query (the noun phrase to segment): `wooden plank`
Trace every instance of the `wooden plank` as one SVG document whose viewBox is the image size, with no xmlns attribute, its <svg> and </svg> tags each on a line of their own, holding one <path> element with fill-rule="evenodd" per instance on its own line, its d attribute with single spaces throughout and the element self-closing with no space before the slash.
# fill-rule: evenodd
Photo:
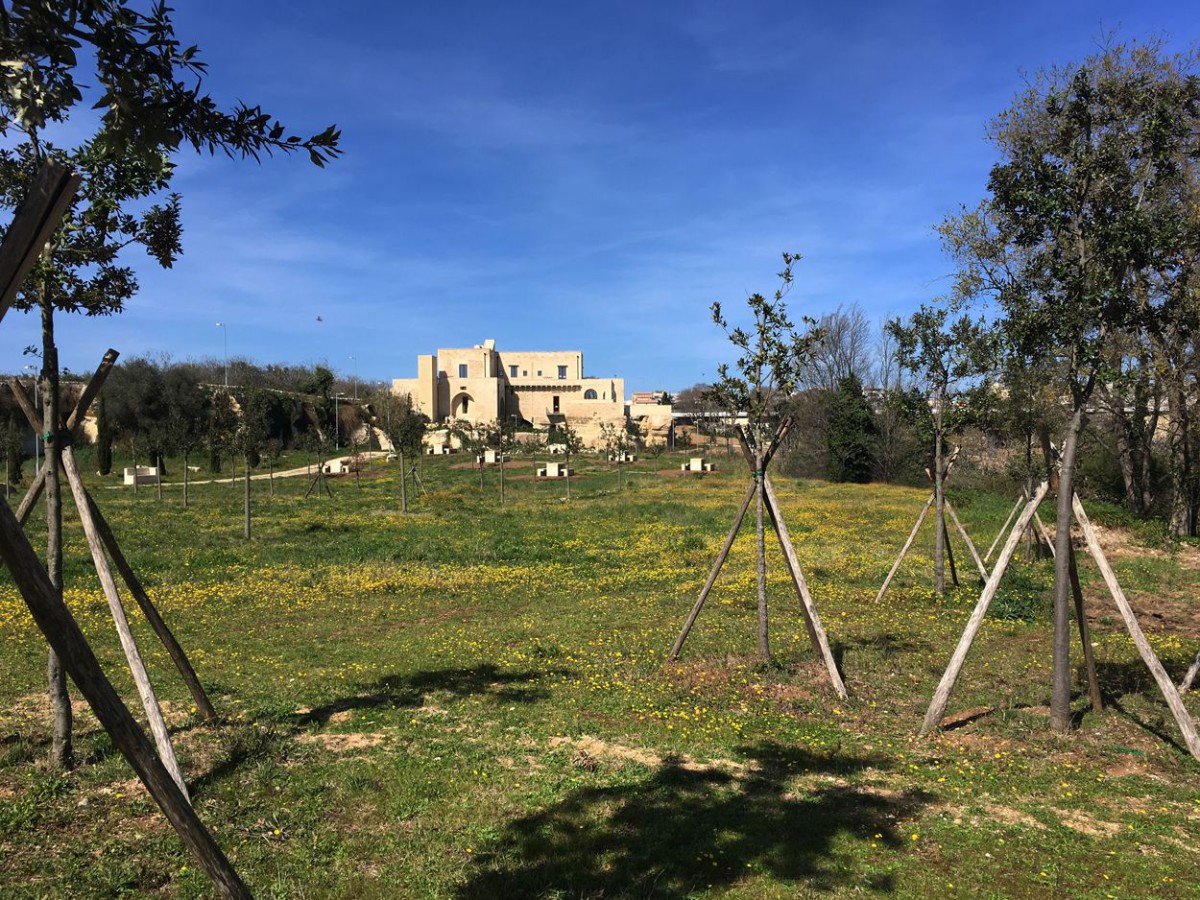
<svg viewBox="0 0 1200 900">
<path fill-rule="evenodd" d="M 17 208 L 0 247 L 0 320 L 6 314 L 35 262 L 65 214 L 81 181 L 81 176 L 73 172 L 66 166 L 54 160 L 47 160 L 42 165 L 28 193 Z"/>
<path fill-rule="evenodd" d="M 983 562 L 979 555 L 975 546 L 959 519 L 949 500 L 944 501 L 946 510 L 949 514 L 952 522 L 968 548 L 979 572 L 981 580 L 986 582 L 988 574 Z"/>
<path fill-rule="evenodd" d="M 1043 481 L 1024 509 L 1010 533 L 993 570 L 967 623 L 946 670 L 932 698 L 920 731 L 921 736 L 927 734 L 940 724 L 951 693 L 963 666 L 967 655 L 977 634 L 1005 571 L 1013 556 L 1023 533 L 1049 488 L 1049 481 Z"/>
<path fill-rule="evenodd" d="M 1084 508 L 1076 493 L 1072 498 L 1072 509 L 1084 535 L 1089 552 L 1096 563 L 1140 655 L 1156 682 L 1179 727 L 1188 749 L 1195 759 L 1200 760 L 1200 741 L 1193 721 L 1173 683 L 1150 645 L 1109 564 Z"/>
<path fill-rule="evenodd" d="M 935 494 L 931 494 L 918 516 L 913 528 L 883 583 L 873 602 L 877 603 L 881 600 L 892 580 L 898 571 L 904 559 L 908 553 L 924 520 L 935 500 Z"/>
<path fill-rule="evenodd" d="M 250 898 L 251 894 L 155 753 L 150 741 L 122 702 L 101 668 L 78 625 L 51 584 L 46 572 L 7 503 L 0 497 L 0 555 L 39 629 L 61 660 L 69 676 L 91 707 L 100 723 L 161 808 L 184 843 L 213 882 L 219 896 L 226 898 Z"/>
<path fill-rule="evenodd" d="M 802 602 L 810 632 L 814 638 L 815 648 L 823 660 L 835 691 L 841 699 L 847 696 L 846 688 L 839 672 L 818 613 L 806 583 L 787 530 L 778 501 L 769 478 L 764 473 L 763 486 L 766 500 L 776 526 L 776 531 L 795 586 Z"/>
<path fill-rule="evenodd" d="M 187 797 L 186 785 L 171 743 L 169 733 L 143 661 L 135 641 L 91 513 L 91 509 L 74 456 L 72 448 L 69 444 L 61 448 L 61 462 L 69 482 L 91 555 L 125 655 L 162 761 L 178 785 L 182 794 Z"/>
<path fill-rule="evenodd" d="M 676 659 L 706 600 L 736 538 L 750 504 L 758 490 L 758 483 L 752 483 L 747 489 L 731 529 L 711 569 L 707 579 L 667 659 L 672 661 Z"/>
</svg>

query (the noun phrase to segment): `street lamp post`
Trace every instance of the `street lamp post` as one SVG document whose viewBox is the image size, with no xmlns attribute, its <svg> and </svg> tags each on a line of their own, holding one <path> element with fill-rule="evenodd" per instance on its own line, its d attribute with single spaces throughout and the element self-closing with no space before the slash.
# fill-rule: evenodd
<svg viewBox="0 0 1200 900">
<path fill-rule="evenodd" d="M 349 358 L 352 362 L 354 374 L 353 387 L 353 399 L 357 404 L 358 398 L 358 381 L 356 357 L 350 354 Z"/>
<path fill-rule="evenodd" d="M 215 326 L 222 329 L 223 333 L 224 355 L 224 385 L 227 391 L 229 386 L 228 377 L 228 354 L 227 327 L 226 323 L 221 322 L 217 322 Z"/>
<path fill-rule="evenodd" d="M 340 418 L 338 412 L 338 403 L 339 399 L 344 399 L 344 395 L 339 392 L 334 392 L 335 410 L 335 451 L 340 445 Z"/>
</svg>

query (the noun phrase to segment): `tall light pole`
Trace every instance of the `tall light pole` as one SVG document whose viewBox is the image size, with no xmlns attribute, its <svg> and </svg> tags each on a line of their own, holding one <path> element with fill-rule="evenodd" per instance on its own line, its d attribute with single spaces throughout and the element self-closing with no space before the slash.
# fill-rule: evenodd
<svg viewBox="0 0 1200 900">
<path fill-rule="evenodd" d="M 352 362 L 354 374 L 353 387 L 353 399 L 357 404 L 358 398 L 358 391 L 357 393 L 358 382 L 356 357 L 350 354 L 349 358 Z"/>
<path fill-rule="evenodd" d="M 30 371 L 33 381 L 34 391 L 35 409 L 40 412 L 40 404 L 39 387 L 40 381 L 38 368 L 32 364 L 26 364 L 24 368 Z M 35 470 L 34 475 L 36 476 L 40 469 L 40 453 L 39 449 L 41 438 L 35 431 L 34 437 L 35 459 Z"/>
<path fill-rule="evenodd" d="M 216 322 L 216 327 L 222 328 L 224 341 L 224 385 L 227 391 L 229 386 L 228 377 L 228 354 L 227 327 L 226 323 Z"/>
<path fill-rule="evenodd" d="M 338 412 L 338 404 L 339 398 L 345 398 L 340 392 L 334 392 L 335 408 L 335 451 L 340 445 L 340 420 Z"/>
</svg>

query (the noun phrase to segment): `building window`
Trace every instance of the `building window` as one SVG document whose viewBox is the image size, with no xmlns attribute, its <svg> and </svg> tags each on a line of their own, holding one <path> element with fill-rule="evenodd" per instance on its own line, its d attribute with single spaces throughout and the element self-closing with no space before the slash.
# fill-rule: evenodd
<svg viewBox="0 0 1200 900">
<path fill-rule="evenodd" d="M 527 377 L 528 375 L 528 370 L 522 370 L 522 375 L 523 377 Z"/>
<path fill-rule="evenodd" d="M 593 400 L 597 399 L 597 392 L 593 389 L 587 389 L 584 394 L 584 400 Z"/>
<path fill-rule="evenodd" d="M 468 364 L 463 363 L 458 365 L 458 376 L 461 378 L 468 378 Z"/>
<path fill-rule="evenodd" d="M 510 377 L 514 377 L 514 378 L 518 376 L 518 366 L 514 365 L 510 365 Z"/>
<path fill-rule="evenodd" d="M 557 395 L 553 395 L 552 400 L 552 412 L 557 415 L 560 411 L 560 397 Z"/>
<path fill-rule="evenodd" d="M 558 368 L 558 379 L 563 380 L 567 379 L 567 366 L 561 364 Z"/>
<path fill-rule="evenodd" d="M 537 375 L 538 377 L 542 377 L 543 373 L 542 370 L 537 370 Z"/>
</svg>

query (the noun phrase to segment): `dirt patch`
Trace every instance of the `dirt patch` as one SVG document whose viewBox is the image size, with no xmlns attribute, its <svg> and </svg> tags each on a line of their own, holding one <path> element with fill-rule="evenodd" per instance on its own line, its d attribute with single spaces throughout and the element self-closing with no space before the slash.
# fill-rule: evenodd
<svg viewBox="0 0 1200 900">
<path fill-rule="evenodd" d="M 1110 822 L 1096 819 L 1078 810 L 1058 811 L 1058 817 L 1062 825 L 1075 831 L 1094 837 L 1111 837 L 1120 832 L 1121 826 L 1117 823 Z"/>
<path fill-rule="evenodd" d="M 1141 627 L 1147 632 L 1162 632 L 1189 639 L 1200 639 L 1200 607 L 1192 600 L 1182 601 L 1151 593 L 1130 593 L 1127 598 Z M 1100 598 L 1087 598 L 1085 609 L 1090 624 L 1104 628 L 1113 628 L 1123 631 L 1124 627 L 1119 612 L 1106 591 Z M 1101 625 L 1100 619 L 1106 619 L 1107 623 Z"/>
<path fill-rule="evenodd" d="M 1119 763 L 1110 767 L 1105 770 L 1105 777 L 1110 779 L 1145 774 L 1147 770 L 1145 765 L 1130 761 Z"/>
<path fill-rule="evenodd" d="M 985 815 L 991 819 L 1005 824 L 1025 826 L 1037 830 L 1045 830 L 1046 826 L 1027 813 L 1013 808 L 1000 805 L 989 805 L 983 808 Z"/>
<path fill-rule="evenodd" d="M 308 734 L 300 735 L 298 739 L 301 743 L 322 745 L 325 749 L 335 753 L 343 753 L 366 749 L 377 746 L 383 742 L 385 735 L 374 733 L 330 733 L 326 734 Z"/>
<path fill-rule="evenodd" d="M 994 712 L 994 707 L 974 707 L 943 718 L 941 726 L 944 730 L 952 729 L 963 726 L 987 715 Z"/>
<path fill-rule="evenodd" d="M 724 772 L 740 777 L 745 775 L 748 770 L 744 764 L 731 760 L 715 759 L 702 764 L 690 756 L 665 756 L 651 749 L 630 747 L 606 742 L 590 736 L 582 736 L 577 739 L 563 736 L 552 738 L 549 743 L 552 748 L 570 748 L 575 750 L 575 761 L 602 760 L 616 763 L 619 767 L 627 763 L 633 763 L 652 768 L 671 766 L 691 772 Z"/>
</svg>

